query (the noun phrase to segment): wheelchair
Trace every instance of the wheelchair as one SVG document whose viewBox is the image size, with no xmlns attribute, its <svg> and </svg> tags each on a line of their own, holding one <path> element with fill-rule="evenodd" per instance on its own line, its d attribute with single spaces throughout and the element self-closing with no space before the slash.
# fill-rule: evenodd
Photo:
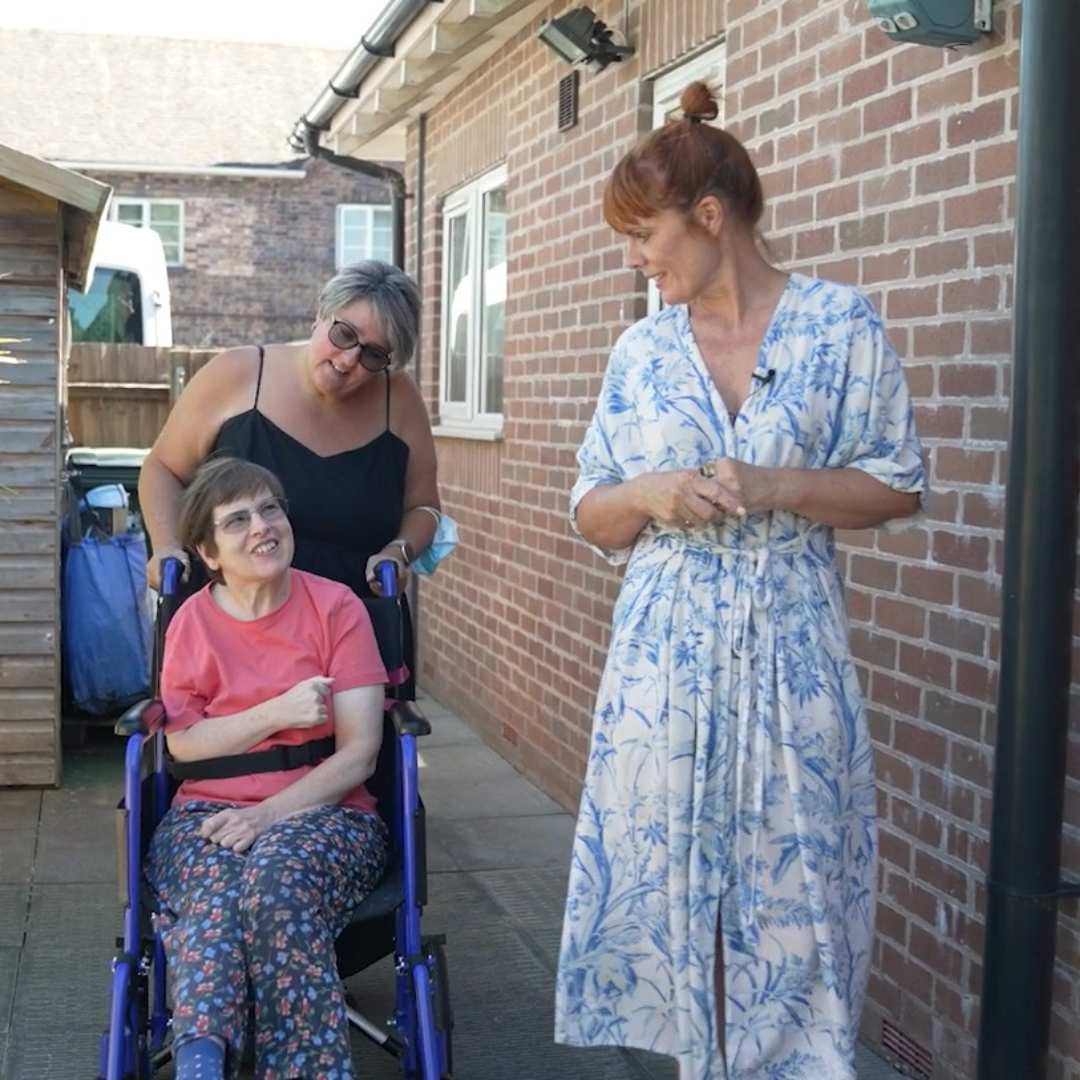
<svg viewBox="0 0 1080 1080">
<path fill-rule="evenodd" d="M 353 913 L 336 943 L 339 976 L 344 980 L 393 953 L 394 1009 L 391 1020 L 381 1026 L 360 1014 L 346 995 L 348 1022 L 398 1061 L 401 1074 L 410 1080 L 450 1080 L 452 1069 L 452 1016 L 444 936 L 421 934 L 421 913 L 427 902 L 424 809 L 418 790 L 417 738 L 430 733 L 430 724 L 413 702 L 396 699 L 394 689 L 407 679 L 402 646 L 402 610 L 396 595 L 396 568 L 389 561 L 379 567 L 384 596 L 366 602 L 390 679 L 384 715 L 384 736 L 375 773 L 366 783 L 390 832 L 390 859 L 382 880 Z M 176 786 L 166 766 L 163 706 L 154 698 L 131 706 L 116 723 L 116 732 L 126 738 L 124 792 L 117 816 L 123 931 L 112 966 L 110 1024 L 100 1039 L 98 1080 L 149 1080 L 173 1059 L 164 946 L 152 928 L 152 900 L 142 872 L 152 833 L 167 811 Z M 180 562 L 165 559 L 156 617 L 152 685 L 157 692 L 165 627 L 180 603 Z"/>
</svg>

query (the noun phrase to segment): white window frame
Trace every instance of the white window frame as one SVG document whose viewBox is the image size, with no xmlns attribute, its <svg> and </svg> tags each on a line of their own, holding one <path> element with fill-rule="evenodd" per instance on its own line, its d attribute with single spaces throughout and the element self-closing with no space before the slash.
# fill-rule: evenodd
<svg viewBox="0 0 1080 1080">
<path fill-rule="evenodd" d="M 174 206 L 178 208 L 177 221 L 177 253 L 175 258 L 170 257 L 170 244 L 162 238 L 165 255 L 166 266 L 177 267 L 184 265 L 184 205 L 182 200 L 159 198 L 140 198 L 114 195 L 110 201 L 108 215 L 111 221 L 121 221 L 119 213 L 121 207 L 128 208 L 134 207 L 140 209 L 140 218 L 139 227 L 153 228 L 151 221 L 152 211 L 155 206 Z M 135 224 L 128 220 L 126 224 Z"/>
<path fill-rule="evenodd" d="M 451 286 L 449 229 L 451 221 L 465 217 L 467 225 L 469 265 L 466 275 L 480 282 L 478 258 L 484 250 L 483 217 L 484 196 L 507 184 L 507 168 L 500 166 L 444 198 L 441 223 L 443 242 L 442 269 L 441 327 L 439 350 L 440 422 L 435 434 L 484 439 L 500 438 L 503 425 L 503 412 L 482 412 L 480 406 L 486 373 L 483 368 L 483 288 L 472 288 L 470 299 L 467 346 L 467 382 L 465 402 L 451 400 L 447 397 L 450 383 L 448 347 L 453 328 Z M 505 366 L 502 380 L 505 388 Z"/>
<path fill-rule="evenodd" d="M 659 75 L 654 81 L 652 123 L 654 129 L 662 126 L 673 111 L 678 110 L 681 94 L 692 81 L 704 81 L 718 89 L 718 103 L 720 111 L 713 123 L 721 127 L 723 123 L 723 98 L 722 94 L 726 76 L 726 43 L 722 42 Z M 648 312 L 653 315 L 662 308 L 661 294 L 651 280 L 648 285 Z"/>
<path fill-rule="evenodd" d="M 388 203 L 343 203 L 337 205 L 335 216 L 335 266 L 339 270 L 349 263 L 368 258 L 380 258 L 388 262 L 393 261 L 393 235 L 392 206 Z M 346 258 L 344 251 L 344 236 L 347 216 L 355 213 L 362 218 L 366 218 L 366 225 L 368 233 L 368 251 L 357 258 Z M 374 232 L 374 218 L 377 211 L 391 213 L 391 227 L 390 250 L 380 255 L 375 252 L 369 240 Z"/>
</svg>

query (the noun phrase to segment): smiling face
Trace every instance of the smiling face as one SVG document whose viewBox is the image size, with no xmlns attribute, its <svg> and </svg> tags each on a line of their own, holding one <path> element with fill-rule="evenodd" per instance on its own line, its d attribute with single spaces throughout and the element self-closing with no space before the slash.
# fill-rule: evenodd
<svg viewBox="0 0 1080 1080">
<path fill-rule="evenodd" d="M 292 528 L 281 502 L 267 487 L 250 496 L 244 496 L 216 506 L 212 514 L 213 530 L 213 544 L 199 546 L 199 555 L 210 569 L 219 573 L 227 586 L 267 584 L 284 577 L 292 561 L 295 546 Z"/>
<path fill-rule="evenodd" d="M 360 362 L 360 345 L 368 345 L 388 354 L 390 350 L 384 327 L 367 301 L 357 300 L 332 314 L 320 315 L 316 320 L 310 343 L 309 370 L 314 387 L 321 394 L 332 397 L 346 397 L 379 375 L 366 369 Z M 354 338 L 360 344 L 347 348 L 338 347 L 331 338 L 331 329 L 335 322 L 343 325 L 334 332 L 336 336 Z"/>
<path fill-rule="evenodd" d="M 703 221 L 700 214 L 689 220 L 683 213 L 673 210 L 662 210 L 655 216 L 638 221 L 628 232 L 628 260 L 631 266 L 640 271 L 656 285 L 666 305 L 689 303 L 709 289 L 719 273 L 720 263 L 720 248 L 718 237 L 722 221 Z"/>
</svg>

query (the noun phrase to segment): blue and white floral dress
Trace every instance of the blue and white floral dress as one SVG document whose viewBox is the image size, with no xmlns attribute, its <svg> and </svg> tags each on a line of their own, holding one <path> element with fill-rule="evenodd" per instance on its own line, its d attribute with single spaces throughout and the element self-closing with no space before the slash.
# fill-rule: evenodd
<svg viewBox="0 0 1080 1080">
<path fill-rule="evenodd" d="M 648 525 L 630 549 L 602 554 L 626 568 L 599 696 L 573 854 L 558 976 L 556 1039 L 573 1045 L 631 1045 L 680 1058 L 684 1080 L 855 1080 L 855 1042 L 869 971 L 876 873 L 875 795 L 871 747 L 849 644 L 846 611 L 831 529 L 789 512 L 778 511 L 687 530 Z M 578 456 L 581 475 L 571 494 L 571 513 L 592 488 L 655 471 L 691 468 L 724 456 L 767 467 L 862 470 L 897 491 L 925 493 L 926 481 L 902 367 L 869 301 L 848 286 L 794 275 L 788 281 L 763 342 L 752 390 L 739 414 L 731 419 L 696 346 L 686 306 L 672 306 L 628 329 L 613 352 L 595 415 Z M 714 970 L 717 922 L 722 928 L 726 1028 L 722 1054 L 715 1024 Z"/>
</svg>

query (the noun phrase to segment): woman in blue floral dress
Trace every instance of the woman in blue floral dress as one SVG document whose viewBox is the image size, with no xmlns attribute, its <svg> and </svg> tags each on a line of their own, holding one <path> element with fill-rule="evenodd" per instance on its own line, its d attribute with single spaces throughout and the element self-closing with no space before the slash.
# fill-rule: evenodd
<svg viewBox="0 0 1080 1080">
<path fill-rule="evenodd" d="M 598 406 L 579 454 L 580 477 L 570 497 L 573 525 L 594 548 L 625 571 L 600 690 L 573 855 L 558 977 L 556 1039 L 569 1044 L 636 1046 L 679 1058 L 682 1080 L 855 1080 L 855 1047 L 870 964 L 876 868 L 875 794 L 870 741 L 849 646 L 843 587 L 835 559 L 833 531 L 902 523 L 920 513 L 926 481 L 902 367 L 871 304 L 851 287 L 780 271 L 764 258 L 756 230 L 763 208 L 761 184 L 745 150 L 731 135 L 701 121 L 717 115 L 711 89 L 696 82 L 682 95 L 683 117 L 648 135 L 617 166 L 605 194 L 605 216 L 629 241 L 630 262 L 658 285 L 666 307 L 624 333 L 611 356 Z"/>
</svg>

